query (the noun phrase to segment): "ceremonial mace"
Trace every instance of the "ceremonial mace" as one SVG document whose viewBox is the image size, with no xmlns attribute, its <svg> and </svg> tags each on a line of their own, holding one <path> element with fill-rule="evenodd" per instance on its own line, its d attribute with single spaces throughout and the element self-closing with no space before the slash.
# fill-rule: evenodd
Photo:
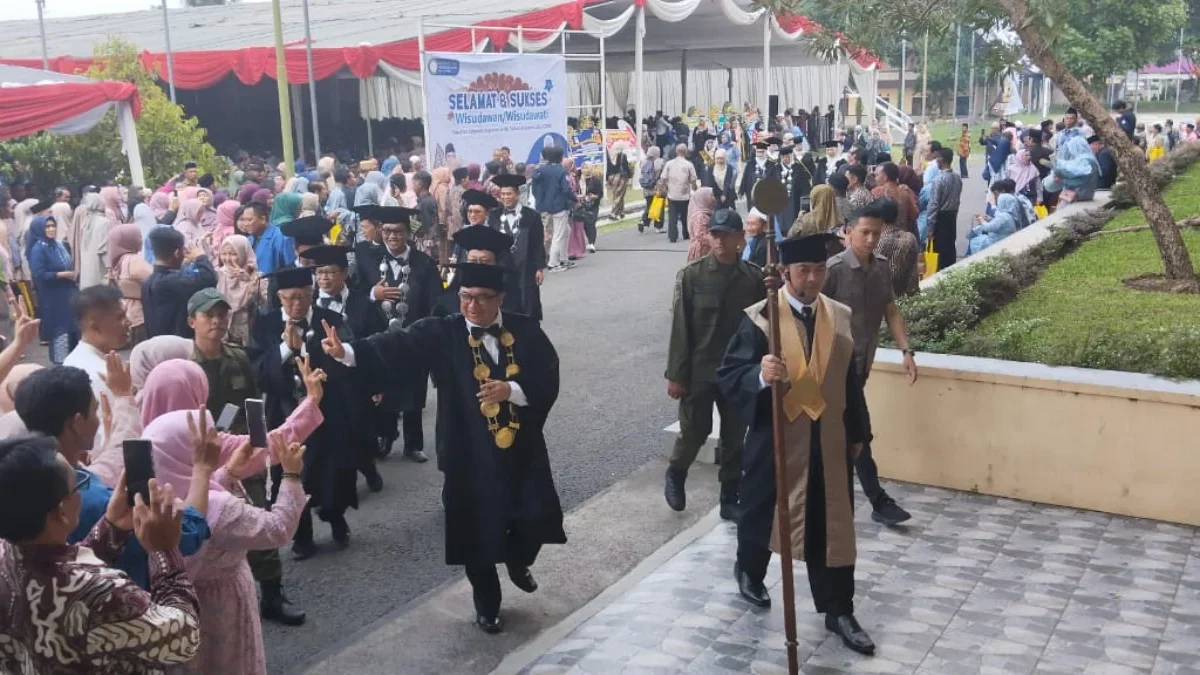
<svg viewBox="0 0 1200 675">
<path fill-rule="evenodd" d="M 778 537 L 781 554 L 781 571 L 783 594 L 786 647 L 790 675 L 799 675 L 795 604 L 788 482 L 786 472 L 783 423 L 784 415 L 782 382 L 774 381 L 771 385 L 773 449 L 775 471 L 776 507 Z M 753 190 L 754 206 L 767 216 L 764 239 L 766 244 L 766 264 L 762 271 L 767 292 L 768 348 L 771 355 L 780 357 L 780 318 L 778 308 L 778 293 L 782 281 L 775 238 L 775 215 L 784 212 L 788 197 L 785 186 L 777 178 L 766 178 L 759 181 Z"/>
</svg>

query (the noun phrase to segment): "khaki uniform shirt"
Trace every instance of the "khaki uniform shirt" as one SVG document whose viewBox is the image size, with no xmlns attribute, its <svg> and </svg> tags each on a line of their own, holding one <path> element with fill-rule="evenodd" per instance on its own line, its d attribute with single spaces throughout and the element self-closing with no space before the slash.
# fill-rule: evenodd
<svg viewBox="0 0 1200 675">
<path fill-rule="evenodd" d="M 851 249 L 847 249 L 829 258 L 823 290 L 824 294 L 848 306 L 853 311 L 851 322 L 854 344 L 855 358 L 861 377 L 865 380 L 870 371 L 878 344 L 878 334 L 887 306 L 895 301 L 888 260 L 877 253 L 873 255 L 874 261 L 869 267 L 863 265 Z"/>
<path fill-rule="evenodd" d="M 667 379 L 685 383 L 712 383 L 729 341 L 744 316 L 744 309 L 766 297 L 760 267 L 739 258 L 733 265 L 722 265 L 710 253 L 684 267 L 677 276 L 673 307 L 673 318 L 668 352 Z"/>
<path fill-rule="evenodd" d="M 258 398 L 260 393 L 251 363 L 243 350 L 235 346 L 223 344 L 220 358 L 209 359 L 195 347 L 191 358 L 204 370 L 209 386 L 209 393 L 206 406 L 215 419 L 220 415 L 225 405 L 232 403 L 243 409 L 245 398 Z M 248 434 L 244 412 L 239 414 L 228 432 L 235 434 Z"/>
</svg>

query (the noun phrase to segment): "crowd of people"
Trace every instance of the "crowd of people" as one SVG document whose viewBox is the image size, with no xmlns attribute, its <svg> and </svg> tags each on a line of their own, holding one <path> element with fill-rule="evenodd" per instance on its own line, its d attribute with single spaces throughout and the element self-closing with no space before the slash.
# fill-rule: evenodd
<svg viewBox="0 0 1200 675">
<path fill-rule="evenodd" d="M 425 170 L 420 161 L 366 160 L 353 169 L 322 158 L 320 170 L 285 180 L 252 159 L 236 172 L 237 190 L 221 191 L 191 163 L 157 191 L 89 186 L 74 209 L 68 189 L 57 190 L 53 202 L 18 193 L 2 200 L 22 221 L 11 220 L 2 267 L 17 338 L 0 356 L 0 493 L 0 540 L 0 671 L 52 673 L 140 672 L 265 673 L 261 619 L 297 626 L 307 617 L 286 598 L 278 549 L 287 543 L 296 560 L 351 546 L 350 510 L 358 507 L 358 474 L 373 493 L 385 488 L 376 463 L 398 446 L 413 463 L 428 461 L 421 419 L 430 380 L 439 388 L 436 447 L 447 517 L 447 563 L 466 566 L 475 590 L 476 622 L 487 633 L 501 630 L 498 563 L 506 563 L 512 583 L 527 593 L 538 589 L 530 570 L 541 544 L 566 541 L 541 429 L 557 394 L 557 357 L 539 326 L 544 275 L 573 265 L 573 208 L 598 211 L 601 186 L 581 195 L 560 151 L 550 147 L 529 175 L 500 149 L 481 175 L 475 166 Z M 134 503 L 127 497 L 125 445 L 137 438 L 151 443 L 154 478 Z M 69 580 L 43 603 L 27 603 L 28 590 L 55 578 Z M 19 362 L 38 341 L 48 345 L 49 368 Z M 90 614 L 87 622 L 57 621 L 56 602 Z M 269 439 L 250 440 L 260 419 Z M 62 648 L 39 651 L 37 640 L 52 640 Z M 215 422 L 232 407 L 237 414 L 218 429 Z M 314 531 L 317 519 L 329 525 L 328 539 Z"/>
</svg>

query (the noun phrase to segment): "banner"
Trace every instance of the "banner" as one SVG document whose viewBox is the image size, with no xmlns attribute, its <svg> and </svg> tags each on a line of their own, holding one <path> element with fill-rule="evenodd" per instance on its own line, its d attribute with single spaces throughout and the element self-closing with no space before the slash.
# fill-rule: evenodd
<svg viewBox="0 0 1200 675">
<path fill-rule="evenodd" d="M 601 130 L 597 128 L 589 128 L 571 133 L 569 156 L 574 160 L 576 169 L 581 168 L 586 164 L 600 164 L 604 162 L 604 148 Z"/>
<path fill-rule="evenodd" d="M 566 131 L 567 82 L 564 57 L 558 55 L 487 53 L 475 54 L 426 52 L 423 61 L 429 136 L 425 145 L 430 149 L 432 166 L 437 167 L 456 157 L 462 165 L 491 161 L 495 149 L 507 147 L 514 162 L 537 164 L 543 147 L 556 146 L 568 150 Z"/>
</svg>

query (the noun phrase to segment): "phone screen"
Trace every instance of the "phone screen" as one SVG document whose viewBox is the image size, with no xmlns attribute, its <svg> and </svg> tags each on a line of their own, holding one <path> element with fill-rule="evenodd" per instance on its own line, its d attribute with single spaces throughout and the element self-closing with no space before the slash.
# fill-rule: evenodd
<svg viewBox="0 0 1200 675">
<path fill-rule="evenodd" d="M 151 453 L 152 449 L 152 442 L 148 439 L 136 438 L 123 441 L 123 454 L 125 466 L 128 504 L 132 507 L 135 502 L 135 494 L 141 494 L 145 504 L 149 505 L 149 480 L 155 476 Z"/>
<path fill-rule="evenodd" d="M 245 405 L 248 430 L 252 447 L 259 448 L 266 448 L 268 444 L 267 435 L 267 426 L 265 416 L 265 407 L 262 399 L 245 399 Z"/>
<path fill-rule="evenodd" d="M 220 415 L 214 424 L 217 431 L 224 432 L 228 431 L 234 423 L 241 408 L 232 403 L 227 403 L 222 410 Z"/>
</svg>

